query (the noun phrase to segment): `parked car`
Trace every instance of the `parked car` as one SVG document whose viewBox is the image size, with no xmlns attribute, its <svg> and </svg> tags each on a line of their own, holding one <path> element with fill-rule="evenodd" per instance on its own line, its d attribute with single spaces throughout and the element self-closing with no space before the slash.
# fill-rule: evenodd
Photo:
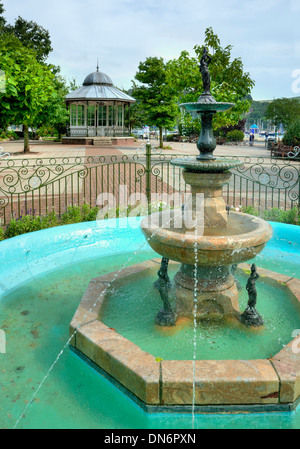
<svg viewBox="0 0 300 449">
<path fill-rule="evenodd" d="M 146 126 L 144 129 L 136 129 L 132 130 L 132 134 L 136 137 L 140 139 L 148 139 L 149 137 L 149 131 Z"/>
</svg>

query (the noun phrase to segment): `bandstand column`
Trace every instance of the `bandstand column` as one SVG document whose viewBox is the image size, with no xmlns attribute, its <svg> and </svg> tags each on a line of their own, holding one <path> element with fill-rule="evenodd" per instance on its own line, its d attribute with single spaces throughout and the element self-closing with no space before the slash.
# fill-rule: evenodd
<svg viewBox="0 0 300 449">
<path fill-rule="evenodd" d="M 88 132 L 88 109 L 89 103 L 87 100 L 86 107 L 85 115 L 86 121 L 86 135 L 88 138 L 89 133 Z"/>
<path fill-rule="evenodd" d="M 97 138 L 98 134 L 98 116 L 99 110 L 98 103 L 96 103 L 95 106 L 95 135 Z"/>
</svg>

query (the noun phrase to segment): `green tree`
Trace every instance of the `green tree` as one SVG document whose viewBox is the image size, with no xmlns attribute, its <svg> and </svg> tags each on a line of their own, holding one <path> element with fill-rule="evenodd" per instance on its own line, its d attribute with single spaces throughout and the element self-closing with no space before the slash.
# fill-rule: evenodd
<svg viewBox="0 0 300 449">
<path fill-rule="evenodd" d="M 266 110 L 266 118 L 272 120 L 272 124 L 277 128 L 281 123 L 285 127 L 287 127 L 296 119 L 300 117 L 300 103 L 298 99 L 294 98 L 289 99 L 287 98 L 279 98 L 269 103 Z"/>
<path fill-rule="evenodd" d="M 125 113 L 125 124 L 129 129 L 130 133 L 133 128 L 138 128 L 142 127 L 147 124 L 147 116 L 142 106 L 138 100 L 137 102 L 133 104 L 128 108 L 126 108 Z"/>
<path fill-rule="evenodd" d="M 135 78 L 135 80 L 142 84 L 138 85 L 134 80 L 133 97 L 139 101 L 140 108 L 144 111 L 147 121 L 147 125 L 159 127 L 160 143 L 160 147 L 163 148 L 163 128 L 173 127 L 176 122 L 176 118 L 179 114 L 179 110 L 175 100 L 174 95 L 169 87 L 166 86 L 166 65 L 162 58 L 153 57 L 148 57 L 144 62 L 140 62 Z"/>
<path fill-rule="evenodd" d="M 211 93 L 217 101 L 235 103 L 235 106 L 227 112 L 220 114 L 216 114 L 214 120 L 214 129 L 224 126 L 237 124 L 241 117 L 249 110 L 251 103 L 249 95 L 255 83 L 251 78 L 249 73 L 244 71 L 243 64 L 240 58 L 231 59 L 232 46 L 229 45 L 223 48 L 217 35 L 213 32 L 212 28 L 207 28 L 205 32 L 205 40 L 202 46 L 196 45 L 194 48 L 195 56 L 191 56 L 187 51 L 182 51 L 178 59 L 171 60 L 167 63 L 166 78 L 167 84 L 172 91 L 177 93 L 179 103 L 191 102 L 195 102 L 203 92 L 203 86 L 202 79 L 199 68 L 200 62 L 203 53 L 204 45 L 208 48 L 212 58 L 209 68 L 211 76 Z"/>
<path fill-rule="evenodd" d="M 284 135 L 282 140 L 285 145 L 292 146 L 299 146 L 300 144 L 300 118 L 298 117 L 289 125 Z"/>
<path fill-rule="evenodd" d="M 6 20 L 3 15 L 5 10 L 3 5 L 4 4 L 0 3 L 0 35 L 4 32 L 6 24 Z"/>
<path fill-rule="evenodd" d="M 14 25 L 9 25 L 5 26 L 5 31 L 10 34 L 12 34 L 18 38 L 24 46 L 35 51 L 38 62 L 45 62 L 49 54 L 52 50 L 51 41 L 49 32 L 44 28 L 33 21 L 27 21 L 19 16 L 16 20 Z"/>
<path fill-rule="evenodd" d="M 39 122 L 40 117 L 50 101 L 57 96 L 54 84 L 54 76 L 49 68 L 37 61 L 35 52 L 23 46 L 19 40 L 14 36 L 5 34 L 1 37 L 0 44 L 0 69 L 4 71 L 6 76 L 6 91 L 0 94 L 0 122 L 20 124 L 23 124 L 24 138 L 24 152 L 30 151 L 29 146 L 29 127 L 34 127 Z"/>
<path fill-rule="evenodd" d="M 47 104 L 43 109 L 42 113 L 38 117 L 37 127 L 44 125 L 48 125 L 54 128 L 58 135 L 58 140 L 61 140 L 62 135 L 66 132 L 67 123 L 69 119 L 69 113 L 67 109 L 65 101 L 65 97 L 70 91 L 65 79 L 60 75 L 59 67 L 53 67 L 52 72 L 54 76 L 53 81 L 53 86 L 56 95 L 51 96 Z"/>
<path fill-rule="evenodd" d="M 72 92 L 73 91 L 74 91 L 80 87 L 81 87 L 81 86 L 77 84 L 77 81 L 75 77 L 74 77 L 69 81 L 68 88 L 68 93 Z"/>
<path fill-rule="evenodd" d="M 14 25 L 7 25 L 3 16 L 4 10 L 2 3 L 0 3 L 0 30 L 2 25 L 2 31 L 8 35 L 14 36 L 19 40 L 22 45 L 30 50 L 34 50 L 30 54 L 35 55 L 37 62 L 48 67 L 48 72 L 51 72 L 53 76 L 53 87 L 55 94 L 50 97 L 48 102 L 37 117 L 37 126 L 45 125 L 49 125 L 54 127 L 58 133 L 59 137 L 66 129 L 66 123 L 68 115 L 64 99 L 64 96 L 68 93 L 69 89 L 60 74 L 60 68 L 52 65 L 46 65 L 46 60 L 49 54 L 52 50 L 50 35 L 48 31 L 33 21 L 27 21 L 20 17 L 17 18 Z M 25 139 L 27 141 L 27 127 L 24 121 Z M 75 80 L 72 80 L 70 85 L 75 84 Z M 28 148 L 27 142 L 25 147 Z"/>
</svg>

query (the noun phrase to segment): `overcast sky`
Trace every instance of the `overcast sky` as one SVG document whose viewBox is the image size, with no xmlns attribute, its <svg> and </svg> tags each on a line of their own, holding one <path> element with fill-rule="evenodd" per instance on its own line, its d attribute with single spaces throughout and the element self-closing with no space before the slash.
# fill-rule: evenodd
<svg viewBox="0 0 300 449">
<path fill-rule="evenodd" d="M 162 57 L 166 60 L 177 58 L 182 50 L 186 50 L 193 54 L 194 45 L 203 43 L 205 29 L 211 26 L 221 40 L 221 45 L 225 46 L 229 44 L 233 46 L 232 57 L 241 57 L 245 68 L 256 82 L 252 94 L 255 100 L 300 96 L 300 35 L 299 31 L 300 13 L 300 0 L 92 0 L 2 0 L 6 11 L 4 16 L 11 25 L 19 15 L 28 20 L 33 20 L 50 31 L 54 52 L 49 56 L 49 62 L 61 66 L 63 75 L 68 79 L 75 77 L 78 84 L 82 84 L 85 76 L 96 69 L 97 57 L 99 57 L 100 70 L 109 75 L 117 87 L 129 89 L 140 62 L 151 56 Z"/>
</svg>

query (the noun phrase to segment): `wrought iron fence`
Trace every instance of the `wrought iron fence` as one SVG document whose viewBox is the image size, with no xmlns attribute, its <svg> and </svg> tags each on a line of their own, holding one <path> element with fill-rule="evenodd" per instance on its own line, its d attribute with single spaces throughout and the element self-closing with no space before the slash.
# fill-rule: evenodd
<svg viewBox="0 0 300 449">
<path fill-rule="evenodd" d="M 42 215 L 53 210 L 62 215 L 70 205 L 81 205 L 86 203 L 94 207 L 100 194 L 105 193 L 114 195 L 117 208 L 120 203 L 119 186 L 124 184 L 127 188 L 126 196 L 130 197 L 133 193 L 138 192 L 145 195 L 149 206 L 152 193 L 165 194 L 189 192 L 189 187 L 184 182 L 180 168 L 173 166 L 170 162 L 174 158 L 183 156 L 154 153 L 145 145 L 145 153 L 141 151 L 133 156 L 97 156 L 66 158 L 56 158 L 0 159 L 0 214 L 1 224 L 5 226 L 12 217 L 19 218 L 25 214 Z M 227 204 L 231 206 L 248 206 L 252 205 L 261 209 L 280 208 L 286 210 L 299 205 L 300 187 L 300 163 L 295 161 L 244 157 L 239 159 L 244 163 L 232 171 L 233 175 L 229 184 L 225 186 L 223 194 Z"/>
</svg>

